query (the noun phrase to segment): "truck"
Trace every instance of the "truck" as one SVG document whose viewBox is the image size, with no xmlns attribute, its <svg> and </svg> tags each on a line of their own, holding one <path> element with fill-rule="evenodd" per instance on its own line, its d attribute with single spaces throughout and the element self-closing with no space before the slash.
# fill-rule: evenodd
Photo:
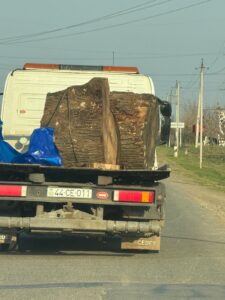
<svg viewBox="0 0 225 300">
<path fill-rule="evenodd" d="M 154 167 L 150 169 L 117 169 L 90 167 L 60 167 L 31 164 L 0 163 L 0 250 L 5 251 L 16 249 L 23 234 L 55 234 L 77 236 L 87 236 L 104 238 L 115 237 L 120 238 L 120 248 L 126 250 L 149 250 L 158 252 L 160 248 L 161 231 L 165 218 L 165 202 L 166 196 L 165 185 L 161 180 L 168 178 L 170 174 L 169 166 Z M 16 69 L 8 74 L 5 84 L 1 108 L 1 119 L 3 123 L 3 132 L 4 140 L 21 152 L 25 151 L 29 143 L 29 139 L 33 130 L 40 127 L 40 121 L 44 110 L 46 95 L 66 88 L 72 85 L 86 84 L 91 79 L 97 77 L 108 78 L 110 91 L 118 91 L 155 94 L 154 84 L 149 76 L 140 74 L 137 68 L 130 67 L 69 65 L 26 63 L 22 69 Z M 167 122 L 164 122 L 164 128 L 157 134 L 166 140 L 169 126 L 167 113 Z M 158 114 L 165 112 L 165 107 L 169 107 L 169 103 L 162 101 Z"/>
</svg>

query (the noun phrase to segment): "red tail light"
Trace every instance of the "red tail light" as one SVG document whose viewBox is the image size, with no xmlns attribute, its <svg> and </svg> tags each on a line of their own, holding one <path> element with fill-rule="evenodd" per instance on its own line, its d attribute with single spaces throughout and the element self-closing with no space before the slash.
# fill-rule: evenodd
<svg viewBox="0 0 225 300">
<path fill-rule="evenodd" d="M 0 185 L 0 197 L 4 196 L 9 197 L 25 197 L 26 195 L 27 190 L 27 186 L 23 186 L 9 185 Z"/>
<path fill-rule="evenodd" d="M 121 190 L 118 190 L 114 191 L 114 201 L 123 202 L 134 202 L 140 203 L 138 202 L 145 203 L 153 203 L 154 201 L 154 192 L 152 191 L 137 191 Z"/>
</svg>

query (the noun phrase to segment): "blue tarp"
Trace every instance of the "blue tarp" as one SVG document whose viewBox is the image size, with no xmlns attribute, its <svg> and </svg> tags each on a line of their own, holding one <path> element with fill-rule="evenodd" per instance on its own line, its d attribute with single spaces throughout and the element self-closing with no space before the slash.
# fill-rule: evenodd
<svg viewBox="0 0 225 300">
<path fill-rule="evenodd" d="M 43 128 L 35 129 L 32 134 L 30 140 L 29 146 L 27 152 L 22 154 L 18 152 L 11 146 L 6 142 L 4 140 L 2 134 L 2 123 L 0 120 L 0 162 L 7 163 L 35 164 L 45 165 L 50 166 L 60 166 L 63 164 L 62 159 L 55 145 L 53 140 L 54 132 L 53 128 L 47 127 L 49 128 Z"/>
<path fill-rule="evenodd" d="M 1 120 L 0 121 L 0 162 L 7 163 L 11 163 L 14 158 L 19 155 L 19 152 L 18 152 L 10 145 L 6 142 L 4 140 L 2 134 L 2 124 L 3 124 Z"/>
</svg>

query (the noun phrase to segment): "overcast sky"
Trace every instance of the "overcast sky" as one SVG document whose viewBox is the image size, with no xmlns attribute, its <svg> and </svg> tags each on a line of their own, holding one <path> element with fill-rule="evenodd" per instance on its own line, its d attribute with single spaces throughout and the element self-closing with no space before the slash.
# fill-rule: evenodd
<svg viewBox="0 0 225 300">
<path fill-rule="evenodd" d="M 199 85 L 199 67 L 203 57 L 205 66 L 210 68 L 205 70 L 204 95 L 205 105 L 214 105 L 218 103 L 225 107 L 225 31 L 225 0 L 153 0 L 149 1 L 141 0 L 66 0 L 62 1 L 50 0 L 35 0 L 6 1 L 0 0 L 1 7 L 0 16 L 0 91 L 3 91 L 5 78 L 9 71 L 17 68 L 21 68 L 25 62 L 35 62 L 72 64 L 113 65 L 113 51 L 114 53 L 114 65 L 120 65 L 137 66 L 143 74 L 150 74 L 154 81 L 157 95 L 165 99 L 175 85 L 176 79 L 181 83 L 181 103 L 197 100 Z"/>
</svg>

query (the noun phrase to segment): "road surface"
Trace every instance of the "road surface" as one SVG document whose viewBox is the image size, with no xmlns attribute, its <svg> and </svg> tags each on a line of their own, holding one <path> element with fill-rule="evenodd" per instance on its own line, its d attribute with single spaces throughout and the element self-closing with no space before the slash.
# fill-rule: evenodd
<svg viewBox="0 0 225 300">
<path fill-rule="evenodd" d="M 107 249 L 107 245 L 102 245 L 96 241 L 90 240 L 52 239 L 40 238 L 23 241 L 30 247 L 31 251 L 23 253 L 0 254 L 0 261 L 1 270 L 0 277 L 0 299 L 29 299 L 86 299 L 172 299 L 225 299 L 225 221 L 207 208 L 201 201 L 197 201 L 193 195 L 193 190 L 191 185 L 176 183 L 168 179 L 167 184 L 168 197 L 167 202 L 167 219 L 165 229 L 163 230 L 162 249 L 160 253 L 122 253 Z M 61 243 L 65 243 L 64 250 Z"/>
</svg>

